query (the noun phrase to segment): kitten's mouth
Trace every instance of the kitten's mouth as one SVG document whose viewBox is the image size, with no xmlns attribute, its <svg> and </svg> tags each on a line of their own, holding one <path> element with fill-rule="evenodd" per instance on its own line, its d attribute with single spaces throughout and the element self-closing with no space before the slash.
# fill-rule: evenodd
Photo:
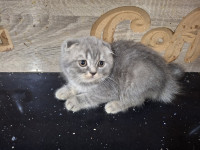
<svg viewBox="0 0 200 150">
<path fill-rule="evenodd" d="M 95 81 L 93 80 L 98 80 L 100 78 L 96 76 L 92 76 L 85 78 L 88 80 Z"/>
<path fill-rule="evenodd" d="M 101 75 L 97 74 L 94 75 L 90 74 L 85 74 L 84 77 L 86 82 L 92 82 L 99 81 L 101 79 Z"/>
</svg>

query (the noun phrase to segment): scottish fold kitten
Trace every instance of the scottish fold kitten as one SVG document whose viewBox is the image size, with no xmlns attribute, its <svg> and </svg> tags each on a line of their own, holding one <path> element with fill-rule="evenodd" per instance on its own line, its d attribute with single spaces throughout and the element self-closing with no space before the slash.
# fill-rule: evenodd
<svg viewBox="0 0 200 150">
<path fill-rule="evenodd" d="M 142 105 L 146 99 L 150 99 L 167 103 L 171 102 L 176 94 L 178 94 L 180 88 L 177 81 L 183 74 L 183 70 L 176 64 L 167 64 L 164 59 L 151 49 L 139 43 L 135 43 L 132 41 L 118 41 L 111 44 L 111 45 L 101 40 L 94 37 L 82 37 L 84 38 L 68 39 L 63 42 L 61 56 L 61 67 L 67 82 L 64 86 L 57 90 L 55 94 L 56 98 L 60 100 L 66 100 L 65 105 L 66 109 L 70 111 L 76 112 L 82 109 L 88 109 L 97 106 L 102 103 L 106 103 L 105 107 L 105 111 L 110 114 L 113 114 L 127 110 L 128 108 Z"/>
</svg>

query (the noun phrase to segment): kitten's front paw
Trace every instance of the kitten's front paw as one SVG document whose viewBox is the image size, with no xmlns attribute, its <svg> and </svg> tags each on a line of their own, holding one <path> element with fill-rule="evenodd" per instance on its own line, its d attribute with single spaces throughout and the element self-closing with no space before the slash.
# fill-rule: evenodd
<svg viewBox="0 0 200 150">
<path fill-rule="evenodd" d="M 63 88 L 61 88 L 57 90 L 55 94 L 55 97 L 60 100 L 66 100 L 67 98 L 66 90 Z"/>
<path fill-rule="evenodd" d="M 57 99 L 61 100 L 65 100 L 72 96 L 76 94 L 75 90 L 69 89 L 68 90 L 65 86 L 61 88 L 56 91 L 55 96 Z"/>
<path fill-rule="evenodd" d="M 123 109 L 123 108 L 120 101 L 112 101 L 108 103 L 105 105 L 105 111 L 109 114 L 115 114 L 122 111 L 125 111 L 125 109 Z"/>
<path fill-rule="evenodd" d="M 75 112 L 79 111 L 81 108 L 79 103 L 76 97 L 75 96 L 70 98 L 65 102 L 65 106 L 67 110 Z"/>
</svg>

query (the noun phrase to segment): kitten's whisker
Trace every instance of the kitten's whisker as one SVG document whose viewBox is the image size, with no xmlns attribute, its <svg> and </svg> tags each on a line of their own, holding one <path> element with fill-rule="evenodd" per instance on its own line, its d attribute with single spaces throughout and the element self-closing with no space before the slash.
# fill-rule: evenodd
<svg viewBox="0 0 200 150">
<path fill-rule="evenodd" d="M 106 77 L 111 80 L 117 84 L 118 84 L 113 78 L 109 77 Z"/>
<path fill-rule="evenodd" d="M 115 87 L 112 81 L 107 79 L 108 80 L 103 80 L 103 82 L 102 82 L 105 87 L 108 88 L 108 92 L 109 91 L 111 87 L 113 91 L 114 89 L 114 93 L 118 93 L 116 86 Z"/>
</svg>

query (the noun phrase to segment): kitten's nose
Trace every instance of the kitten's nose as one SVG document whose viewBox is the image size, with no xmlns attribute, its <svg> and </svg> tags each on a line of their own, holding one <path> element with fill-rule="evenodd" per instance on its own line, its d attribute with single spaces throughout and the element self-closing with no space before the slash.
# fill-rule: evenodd
<svg viewBox="0 0 200 150">
<path fill-rule="evenodd" d="M 93 77 L 96 73 L 97 72 L 90 72 L 90 73 Z"/>
</svg>

